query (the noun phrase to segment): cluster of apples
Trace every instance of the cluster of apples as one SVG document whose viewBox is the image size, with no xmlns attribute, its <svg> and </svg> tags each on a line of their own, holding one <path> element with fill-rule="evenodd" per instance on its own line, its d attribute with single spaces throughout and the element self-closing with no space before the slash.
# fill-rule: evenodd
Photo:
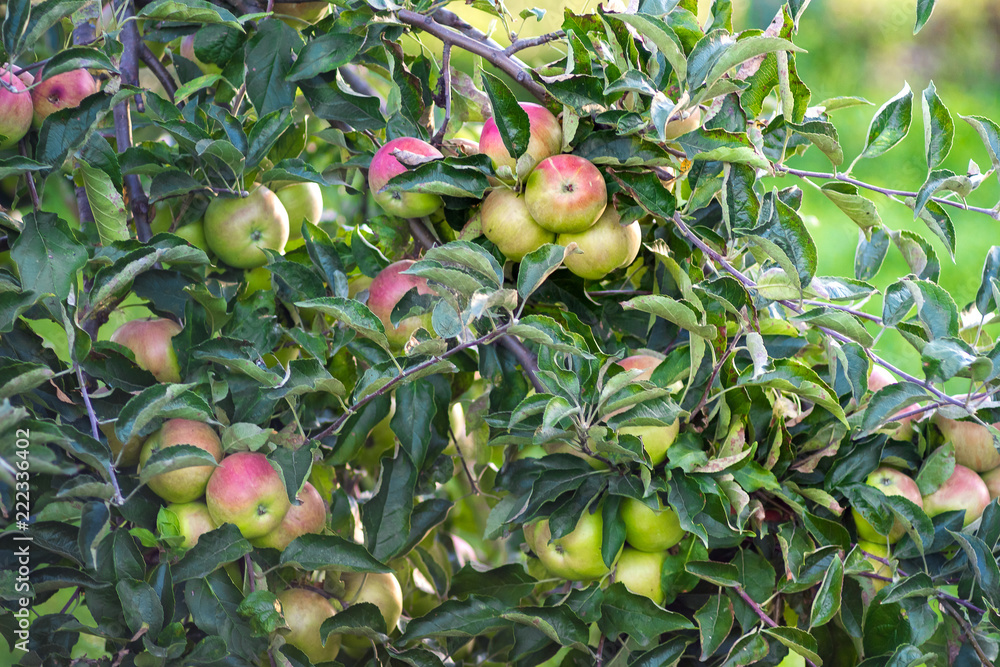
<svg viewBox="0 0 1000 667">
<path fill-rule="evenodd" d="M 177 418 L 166 421 L 143 441 L 122 444 L 109 430 L 105 432 L 120 465 L 138 464 L 140 472 L 156 451 L 177 445 L 189 445 L 209 453 L 218 465 L 187 467 L 150 476 L 146 486 L 166 502 L 157 519 L 162 537 L 175 540 L 180 551 L 194 547 L 202 535 L 226 523 L 234 524 L 253 546 L 283 551 L 301 535 L 322 533 L 328 525 L 328 506 L 314 486 L 307 481 L 296 497 L 298 504 L 290 504 L 283 479 L 264 454 L 257 452 L 237 452 L 224 456 L 220 438 L 212 426 L 198 421 Z M 301 650 L 315 663 L 334 660 L 341 649 L 357 658 L 367 650 L 368 643 L 360 637 L 331 635 L 324 645 L 319 631 L 323 621 L 345 608 L 343 603 L 371 602 L 380 609 L 389 631 L 396 627 L 402 612 L 402 591 L 398 580 L 393 573 L 370 573 L 336 572 L 331 587 L 338 597 L 328 597 L 310 588 L 290 587 L 277 594 L 286 622 L 285 640 Z M 139 366 L 151 372 L 160 382 L 180 382 L 180 369 L 171 339 L 183 329 L 175 322 L 165 319 L 127 321 L 110 338 L 132 350 Z"/>
<path fill-rule="evenodd" d="M 583 157 L 562 153 L 563 135 L 559 120 L 546 108 L 538 104 L 522 103 L 521 107 L 530 119 L 530 137 L 526 153 L 518 159 L 511 156 L 503 141 L 495 119 L 490 117 L 484 124 L 478 146 L 479 152 L 490 157 L 496 173 L 506 179 L 522 173 L 528 173 L 522 189 L 513 189 L 502 183 L 489 192 L 479 210 L 482 232 L 511 262 L 519 262 L 529 253 L 547 243 L 576 244 L 579 251 L 565 260 L 566 268 L 585 279 L 599 280 L 615 269 L 631 265 L 641 246 L 641 231 L 637 220 L 623 225 L 619 212 L 609 203 L 605 179 L 595 165 Z M 385 143 L 373 157 L 368 173 L 369 185 L 376 201 L 387 213 L 398 217 L 415 218 L 430 215 L 444 205 L 441 196 L 417 192 L 390 192 L 383 190 L 391 178 L 405 171 L 407 167 L 393 154 L 396 150 L 426 158 L 439 159 L 445 157 L 439 150 L 419 138 L 401 137 Z"/>
<path fill-rule="evenodd" d="M 45 118 L 60 109 L 77 107 L 87 97 L 99 91 L 99 85 L 92 75 L 84 68 L 61 73 L 40 80 L 37 85 L 31 71 L 21 71 L 15 76 L 10 64 L 4 64 L 0 70 L 0 150 L 12 148 L 25 136 L 31 127 L 40 128 Z"/>
</svg>

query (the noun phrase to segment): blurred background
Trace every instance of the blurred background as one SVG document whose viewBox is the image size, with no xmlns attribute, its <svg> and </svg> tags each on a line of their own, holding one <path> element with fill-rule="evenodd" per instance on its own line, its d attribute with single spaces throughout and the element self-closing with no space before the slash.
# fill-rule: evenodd
<svg viewBox="0 0 1000 667">
<path fill-rule="evenodd" d="M 834 96 L 855 95 L 868 99 L 874 106 L 855 107 L 832 114 L 845 152 L 845 168 L 862 149 L 868 125 L 877 108 L 908 84 L 914 93 L 913 120 L 907 140 L 880 158 L 858 162 L 852 174 L 864 182 L 916 192 L 927 177 L 920 95 L 931 79 L 953 116 L 956 128 L 954 148 L 942 167 L 965 174 L 971 157 L 985 172 L 991 163 L 978 134 L 958 115 L 979 115 L 1000 121 L 1000 2 L 993 0 L 939 1 L 929 22 L 916 37 L 913 33 L 916 0 L 813 0 L 802 17 L 796 43 L 809 52 L 796 57 L 799 75 L 812 90 L 812 105 Z M 940 282 L 962 309 L 975 299 L 987 250 L 1000 242 L 1000 223 L 984 215 L 948 207 L 958 239 L 954 263 L 944 245 L 905 206 L 877 193 L 866 193 L 878 206 L 884 223 L 892 230 L 912 230 L 931 242 L 943 267 Z M 819 192 L 805 185 L 802 211 L 820 251 L 819 274 L 852 276 L 859 229 Z M 597 0 L 508 0 L 507 5 L 515 20 L 511 28 L 523 38 L 559 30 L 565 6 L 579 12 L 594 9 Z M 783 3 L 776 0 L 734 0 L 734 29 L 766 28 Z M 891 329 L 879 341 L 878 352 L 907 371 L 920 374 L 920 356 Z M 505 45 L 510 41 L 502 24 L 472 6 L 453 3 L 448 7 Z M 881 290 L 909 271 L 899 251 L 892 245 L 882 269 L 872 282 Z M 968 199 L 971 205 L 993 207 L 1000 198 L 1000 188 L 994 175 Z M 829 172 L 832 164 L 814 148 L 789 164 L 804 169 Z M 524 50 L 518 55 L 532 65 L 554 60 L 557 54 L 554 48 Z M 547 10 L 541 21 L 519 19 L 520 10 L 534 8 Z M 769 185 L 783 187 L 796 183 L 798 178 L 770 179 Z M 881 300 L 875 299 L 864 310 L 881 315 Z M 701 18 L 707 18 L 710 1 L 701 0 Z M 425 46 L 437 48 L 436 40 L 426 37 Z"/>
</svg>

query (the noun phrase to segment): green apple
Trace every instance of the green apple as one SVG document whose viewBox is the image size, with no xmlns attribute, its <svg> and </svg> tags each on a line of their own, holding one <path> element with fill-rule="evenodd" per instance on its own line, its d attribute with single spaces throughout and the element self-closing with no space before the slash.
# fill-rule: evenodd
<svg viewBox="0 0 1000 667">
<path fill-rule="evenodd" d="M 0 87 L 0 150 L 5 150 L 13 147 L 26 135 L 32 124 L 33 112 L 33 106 L 31 97 L 24 82 L 7 69 L 5 63 L 5 69 L 0 72 L 0 78 L 6 86 Z M 14 91 L 8 90 L 7 86 L 14 87 Z"/>
<path fill-rule="evenodd" d="M 678 544 L 687 532 L 681 528 L 676 511 L 662 504 L 658 496 L 654 499 L 659 509 L 653 509 L 643 501 L 628 497 L 622 501 L 620 508 L 621 517 L 626 528 L 626 540 L 630 546 L 640 551 L 659 552 Z"/>
<path fill-rule="evenodd" d="M 680 426 L 679 419 L 667 426 L 632 426 L 619 428 L 617 433 L 637 436 L 642 442 L 643 446 L 653 465 L 657 466 L 666 459 L 667 451 L 677 438 Z"/>
<path fill-rule="evenodd" d="M 314 24 L 329 14 L 331 5 L 323 0 L 315 2 L 287 3 L 274 3 L 275 16 L 283 21 L 292 28 L 301 29 L 307 24 Z"/>
<path fill-rule="evenodd" d="M 278 197 L 266 187 L 258 186 L 246 199 L 217 197 L 207 207 L 204 217 L 204 237 L 209 247 L 218 258 L 230 266 L 247 269 L 263 266 L 268 262 L 263 249 L 270 249 L 283 254 L 289 235 L 289 222 L 287 213 Z"/>
<path fill-rule="evenodd" d="M 680 117 L 670 120 L 666 125 L 664 129 L 664 140 L 671 141 L 700 127 L 702 115 L 699 106 L 681 114 Z"/>
<path fill-rule="evenodd" d="M 629 256 L 634 247 L 638 252 L 638 245 L 632 242 L 639 228 L 638 222 L 634 221 L 628 225 L 622 225 L 619 214 L 613 206 L 608 206 L 595 224 L 580 232 L 558 234 L 556 241 L 559 245 L 566 246 L 574 242 L 577 246 L 578 252 L 569 255 L 564 261 L 565 266 L 573 273 L 585 279 L 592 280 L 602 279 L 609 273 L 629 263 L 635 255 Z"/>
<path fill-rule="evenodd" d="M 317 183 L 307 182 L 288 185 L 277 190 L 276 195 L 283 205 L 288 215 L 289 223 L 289 242 L 302 238 L 301 229 L 303 222 L 308 222 L 315 225 L 319 223 L 323 212 L 323 198 L 321 188 Z M 328 8 L 330 4 L 318 2 Z"/>
<path fill-rule="evenodd" d="M 326 503 L 312 484 L 307 481 L 296 497 L 300 504 L 290 506 L 280 524 L 273 530 L 261 537 L 250 541 L 254 546 L 270 548 L 282 551 L 296 538 L 302 535 L 314 533 L 321 533 L 326 526 L 328 512 Z"/>
<path fill-rule="evenodd" d="M 552 155 L 540 162 L 527 179 L 525 190 L 525 200 L 529 214 L 541 227 L 558 234 L 578 233 L 587 230 L 597 222 L 608 204 L 606 183 L 602 174 L 593 164 L 584 158 L 567 154 Z M 618 261 L 619 265 L 625 257 L 623 252 Z"/>
<path fill-rule="evenodd" d="M 523 195 L 504 187 L 500 187 L 491 191 L 482 204 L 480 215 L 484 235 L 497 246 L 507 259 L 518 263 L 527 254 L 547 243 L 554 243 L 555 233 L 544 229 L 533 220 L 528 212 Z"/>
<path fill-rule="evenodd" d="M 347 606 L 358 603 L 371 603 L 378 607 L 384 619 L 388 633 L 392 633 L 396 627 L 402 614 L 403 606 L 403 598 L 400 584 L 394 573 L 355 573 L 343 572 L 340 577 L 345 587 L 344 600 Z M 369 640 L 360 636 L 344 635 L 342 639 L 342 647 L 348 655 L 359 658 L 371 645 Z"/>
<path fill-rule="evenodd" d="M 62 109 L 78 107 L 84 98 L 99 92 L 99 85 L 92 75 L 85 69 L 75 69 L 45 79 L 43 70 L 39 77 L 40 82 L 30 92 L 34 112 L 33 121 L 34 127 L 40 127 L 45 119 L 53 113 Z"/>
<path fill-rule="evenodd" d="M 136 465 L 138 462 L 142 447 L 145 441 L 143 438 L 133 436 L 127 444 L 123 444 L 117 436 L 115 429 L 115 421 L 103 422 L 98 424 L 101 431 L 106 437 L 112 453 L 112 460 L 117 467 L 122 467 Z"/>
<path fill-rule="evenodd" d="M 807 665 L 804 657 L 793 650 L 789 650 L 788 653 L 776 667 L 804 667 Z"/>
<path fill-rule="evenodd" d="M 661 582 L 661 575 L 667 551 L 650 552 L 642 551 L 626 546 L 622 551 L 618 559 L 615 576 L 616 580 L 624 584 L 629 591 L 648 598 L 658 605 L 662 605 L 665 597 Z"/>
<path fill-rule="evenodd" d="M 971 421 L 958 421 L 946 417 L 936 412 L 931 419 L 941 432 L 945 442 L 950 442 L 954 444 L 956 462 L 979 473 L 988 471 L 1000 466 L 1000 454 L 994 444 L 992 435 L 985 426 Z M 1000 421 L 992 426 L 1000 428 Z"/>
<path fill-rule="evenodd" d="M 857 544 L 859 548 L 868 553 L 881 558 L 889 558 L 890 553 L 887 545 L 882 543 L 859 540 Z M 866 560 L 875 568 L 875 574 L 885 577 L 892 577 L 892 570 L 890 566 L 878 560 L 866 556 Z M 888 582 L 878 579 L 870 579 L 876 592 L 882 589 Z"/>
<path fill-rule="evenodd" d="M 277 528 L 291 507 L 282 477 L 263 453 L 239 452 L 226 457 L 214 471 L 205 490 L 206 503 L 213 518 L 217 524 L 231 523 L 237 526 L 245 538 L 252 539 L 262 537 Z"/>
<path fill-rule="evenodd" d="M 160 382 L 176 383 L 181 381 L 180 367 L 171 339 L 183 330 L 177 322 L 166 319 L 153 318 L 147 319 L 131 320 L 120 326 L 110 337 L 110 341 L 125 346 L 131 350 L 139 367 L 150 372 Z"/>
<path fill-rule="evenodd" d="M 174 234 L 184 239 L 191 245 L 207 253 L 211 252 L 206 240 L 204 230 L 203 222 L 199 221 L 179 227 L 175 230 Z"/>
<path fill-rule="evenodd" d="M 182 549 L 189 549 L 197 544 L 200 536 L 217 528 L 216 524 L 204 503 L 199 501 L 184 503 L 172 503 L 160 509 L 157 520 L 157 529 L 161 536 L 179 536 L 184 539 L 178 546 Z"/>
<path fill-rule="evenodd" d="M 953 474 L 935 491 L 929 495 L 923 497 L 923 507 L 925 512 L 929 517 L 933 517 L 944 512 L 956 510 L 965 510 L 965 516 L 963 526 L 967 526 L 979 518 L 991 500 L 989 490 L 982 478 L 972 470 L 962 465 L 956 464 Z"/>
<path fill-rule="evenodd" d="M 872 472 L 865 480 L 868 485 L 880 490 L 885 496 L 902 496 L 919 506 L 923 508 L 923 501 L 918 488 L 914 480 L 903 473 L 892 468 L 883 466 Z M 854 518 L 859 538 L 871 542 L 881 542 L 896 543 L 905 533 L 905 527 L 901 521 L 897 519 L 887 536 L 880 535 L 869 522 L 862 517 L 853 507 L 852 514 Z"/>
<path fill-rule="evenodd" d="M 328 636 L 324 646 L 320 633 L 320 628 L 326 619 L 335 615 L 338 611 L 333 602 L 316 592 L 300 588 L 289 588 L 277 595 L 288 630 L 282 632 L 286 642 L 302 651 L 312 663 L 329 662 L 335 660 L 339 652 L 341 640 L 340 635 L 332 634 Z"/>
<path fill-rule="evenodd" d="M 552 541 L 548 519 L 524 527 L 525 540 L 548 570 L 555 575 L 569 580 L 584 581 L 600 578 L 609 572 L 610 568 L 605 564 L 602 556 L 603 524 L 601 509 L 597 508 L 595 512 L 584 511 L 573 531 Z"/>
<path fill-rule="evenodd" d="M 424 328 L 433 333 L 430 312 L 418 316 L 408 317 L 401 320 L 394 327 L 391 321 L 391 312 L 408 291 L 415 288 L 419 294 L 426 295 L 436 294 L 425 278 L 404 274 L 415 262 L 411 260 L 402 260 L 391 264 L 379 272 L 369 287 L 368 308 L 382 321 L 389 344 L 396 348 L 402 348 L 418 328 Z"/>
<path fill-rule="evenodd" d="M 519 106 L 527 113 L 529 120 L 529 141 L 526 153 L 530 160 L 529 169 L 534 167 L 545 158 L 560 153 L 562 149 L 563 136 L 560 122 L 548 109 L 536 103 L 520 103 Z M 494 117 L 490 117 L 484 122 L 478 145 L 478 151 L 490 157 L 495 170 L 506 165 L 515 176 L 517 170 L 515 158 L 511 156 L 501 136 Z"/>
<path fill-rule="evenodd" d="M 995 499 L 1000 496 L 1000 466 L 991 470 L 981 474 L 981 476 L 988 489 L 991 499 Z"/>
<path fill-rule="evenodd" d="M 147 438 L 142 448 L 139 459 L 139 469 L 143 468 L 153 452 L 177 445 L 191 445 L 210 453 L 216 461 L 222 460 L 222 450 L 220 438 L 212 427 L 204 423 L 185 419 L 172 419 L 163 423 L 160 428 Z M 214 466 L 192 466 L 155 475 L 147 481 L 147 486 L 157 495 L 171 503 L 186 503 L 200 498 L 206 490 L 206 486 L 216 469 Z"/>
<path fill-rule="evenodd" d="M 429 215 L 443 206 L 443 200 L 439 195 L 422 193 L 415 191 L 392 193 L 382 191 L 390 179 L 407 171 L 407 167 L 397 159 L 393 152 L 399 150 L 421 156 L 436 158 L 444 158 L 440 151 L 426 142 L 412 137 L 401 137 L 385 143 L 374 155 L 368 171 L 368 183 L 375 200 L 388 215 L 406 218 L 417 218 Z"/>
</svg>

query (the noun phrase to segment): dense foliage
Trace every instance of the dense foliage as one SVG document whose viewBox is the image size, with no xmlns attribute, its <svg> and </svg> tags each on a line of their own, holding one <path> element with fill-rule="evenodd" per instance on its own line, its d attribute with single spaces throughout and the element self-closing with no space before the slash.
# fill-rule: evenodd
<svg viewBox="0 0 1000 667">
<path fill-rule="evenodd" d="M 797 74 L 796 32 L 809 0 L 788 0 L 766 30 L 736 30 L 730 0 L 714 0 L 700 22 L 696 0 L 609 2 L 586 15 L 565 11 L 561 31 L 500 46 L 439 4 L 349 0 L 329 4 L 244 0 L 127 0 L 102 8 L 91 0 L 7 0 L 2 27 L 0 89 L 0 227 L 0 628 L 15 661 L 27 665 L 443 665 L 991 665 L 1000 651 L 1000 461 L 995 394 L 1000 387 L 1000 246 L 958 237 L 950 215 L 959 210 L 1000 220 L 1000 207 L 966 202 L 1000 167 L 1000 125 L 968 108 L 953 116 L 931 83 L 916 99 L 908 85 L 874 111 L 862 151 L 849 162 L 834 124 L 838 110 L 871 103 L 850 95 L 819 101 Z M 826 221 L 858 239 L 854 276 L 817 275 L 819 249 L 800 213 L 804 186 L 823 193 L 844 215 Z M 916 114 L 922 118 L 927 174 L 923 185 L 856 180 L 851 168 L 906 141 Z M 947 263 L 928 239 L 981 246 L 982 284 L 973 303 L 958 303 L 937 284 L 943 270 L 980 272 Z M 921 355 L 923 376 L 911 376 L 872 350 L 893 329 Z M 887 228 L 873 197 L 907 208 L 927 226 L 924 235 Z M 957 120 L 975 129 L 987 155 L 950 156 Z M 870 285 L 889 253 L 900 253 L 910 270 L 881 291 Z M 511 17 L 501 3 L 471 2 L 508 31 L 542 12 Z M 558 164 L 585 165 L 596 177 L 553 187 Z M 517 54 L 544 45 L 561 55 L 531 70 Z M 820 152 L 832 164 L 826 173 L 796 167 L 805 151 Z M 915 32 L 930 19 L 934 0 L 917 0 Z M 477 56 L 469 73 L 450 66 L 459 48 Z M 575 195 L 597 201 L 576 226 L 582 205 L 557 206 Z M 443 44 L 440 59 L 408 36 Z"/>
</svg>

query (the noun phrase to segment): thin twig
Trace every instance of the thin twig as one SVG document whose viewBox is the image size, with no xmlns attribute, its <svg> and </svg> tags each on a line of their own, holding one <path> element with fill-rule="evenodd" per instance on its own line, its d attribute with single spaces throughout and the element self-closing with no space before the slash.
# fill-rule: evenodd
<svg viewBox="0 0 1000 667">
<path fill-rule="evenodd" d="M 436 21 L 442 24 L 455 29 L 459 32 L 496 50 L 503 51 L 504 47 L 485 33 L 474 27 L 452 11 L 442 8 L 438 8 L 432 15 Z M 510 56 L 511 60 L 519 67 L 525 69 L 529 69 L 528 65 L 515 56 Z"/>
<path fill-rule="evenodd" d="M 417 244 L 427 250 L 431 249 L 437 244 L 421 220 L 416 218 L 407 219 L 409 228 L 412 236 Z"/>
<path fill-rule="evenodd" d="M 90 423 L 92 435 L 95 440 L 100 440 L 100 435 L 96 414 L 93 408 L 86 386 L 86 380 L 81 367 L 78 362 L 74 361 L 74 367 L 79 383 L 80 389 L 84 402 Z M 113 488 L 114 492 L 113 502 L 119 506 L 123 505 L 125 501 L 122 495 L 115 472 L 114 466 L 111 465 L 107 467 L 109 474 L 109 480 Z"/>
<path fill-rule="evenodd" d="M 861 188 L 880 193 L 887 196 L 916 197 L 920 193 L 881 187 L 867 183 L 841 173 L 835 173 L 817 172 L 792 168 L 782 165 L 774 165 L 775 171 L 783 172 L 805 178 L 816 178 L 836 180 L 854 185 Z M 931 197 L 931 201 L 961 209 L 985 214 L 994 219 L 1000 219 L 1000 214 L 997 210 L 980 207 L 969 206 L 963 202 L 959 202 L 941 197 Z"/>
<path fill-rule="evenodd" d="M 512 78 L 540 101 L 546 101 L 548 94 L 542 86 L 532 79 L 527 69 L 515 62 L 511 57 L 504 54 L 502 49 L 495 48 L 439 23 L 434 18 L 406 9 L 399 9 L 396 16 L 403 22 L 439 38 L 444 43 L 450 43 L 485 59 L 492 65 Z"/>
<path fill-rule="evenodd" d="M 520 364 L 536 392 L 543 393 L 547 391 L 545 386 L 538 377 L 538 366 L 533 354 L 528 350 L 520 340 L 512 337 L 504 337 L 498 341 L 498 344 L 505 348 L 513 354 Z"/>
<path fill-rule="evenodd" d="M 976 639 L 974 630 L 962 616 L 962 615 L 945 602 L 941 602 L 940 606 L 944 610 L 956 620 L 961 628 L 964 635 L 968 639 L 984 667 L 994 667 L 993 664 L 986 655 Z"/>
<path fill-rule="evenodd" d="M 742 586 L 738 585 L 733 588 L 743 601 L 750 606 L 761 620 L 769 627 L 775 628 L 779 625 L 769 616 L 762 609 L 745 591 Z M 807 658 L 804 662 L 812 667 L 818 666 Z"/>
<path fill-rule="evenodd" d="M 509 56 L 521 50 L 545 44 L 566 37 L 565 32 L 561 30 L 535 37 L 522 39 L 518 39 L 513 42 L 503 51 L 504 55 Z"/>
<path fill-rule="evenodd" d="M 450 64 L 452 45 L 446 42 L 443 47 L 443 52 L 441 68 L 442 72 L 441 77 L 441 91 L 440 95 L 443 97 L 445 114 L 441 126 L 432 139 L 431 143 L 436 146 L 440 146 L 443 141 L 450 121 L 452 101 L 451 80 L 451 68 Z"/>
<path fill-rule="evenodd" d="M 29 171 L 25 171 L 25 176 L 29 194 L 34 211 L 38 212 L 40 208 L 40 201 L 32 173 Z M 19 149 L 22 156 L 28 157 L 28 152 L 26 139 L 21 139 L 19 145 Z"/>
<path fill-rule="evenodd" d="M 177 86 L 168 70 L 149 48 L 144 42 L 140 42 L 140 47 L 139 56 L 142 61 L 156 77 L 164 89 L 172 103 L 175 101 L 175 95 Z"/>
</svg>

